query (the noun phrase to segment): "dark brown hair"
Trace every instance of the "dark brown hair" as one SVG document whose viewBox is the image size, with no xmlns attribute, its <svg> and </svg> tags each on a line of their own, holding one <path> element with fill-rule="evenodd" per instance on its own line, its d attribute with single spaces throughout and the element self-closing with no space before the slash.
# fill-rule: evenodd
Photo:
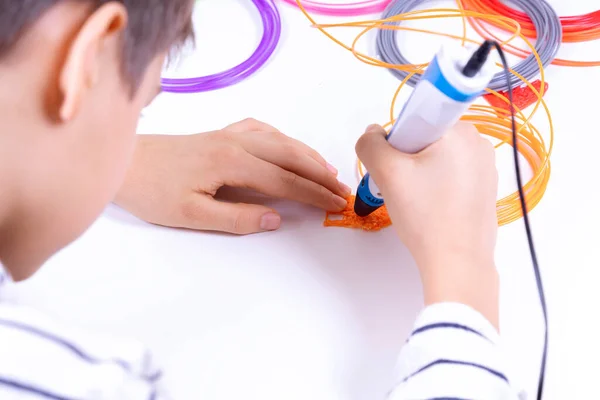
<svg viewBox="0 0 600 400">
<path fill-rule="evenodd" d="M 131 84 L 133 89 L 137 88 L 146 69 L 156 55 L 193 38 L 193 30 L 190 15 L 193 0 L 68 0 L 89 3 L 95 10 L 104 4 L 114 1 L 123 4 L 128 12 L 128 24 L 123 34 L 123 70 L 124 78 Z M 52 7 L 63 0 L 0 0 L 0 58 L 6 55 L 16 44 L 29 27 L 33 24 L 47 11 Z"/>
</svg>

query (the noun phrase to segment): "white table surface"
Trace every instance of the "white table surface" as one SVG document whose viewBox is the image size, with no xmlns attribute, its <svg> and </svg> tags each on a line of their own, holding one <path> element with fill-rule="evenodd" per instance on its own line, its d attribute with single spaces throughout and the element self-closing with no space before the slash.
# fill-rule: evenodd
<svg viewBox="0 0 600 400">
<path fill-rule="evenodd" d="M 15 289 L 14 297 L 65 320 L 94 329 L 138 338 L 151 346 L 164 367 L 169 391 L 179 399 L 339 400 L 379 400 L 390 388 L 394 361 L 422 304 L 422 292 L 414 263 L 391 229 L 376 233 L 322 227 L 323 212 L 287 202 L 272 202 L 286 219 L 280 232 L 244 237 L 182 231 L 147 225 L 113 206 L 81 239 L 50 261 L 35 277 Z M 343 181 L 356 186 L 354 143 L 369 123 L 387 121 L 389 103 L 398 83 L 386 70 L 364 65 L 316 31 L 296 9 L 280 3 L 284 32 L 277 52 L 264 69 L 241 84 L 220 91 L 190 95 L 164 94 L 146 111 L 139 133 L 191 133 L 213 130 L 249 116 L 261 119 L 314 147 L 339 169 Z M 600 303 L 596 280 L 600 259 L 597 242 L 600 217 L 597 173 L 600 169 L 595 148 L 599 147 L 597 86 L 600 82 L 600 68 L 578 69 L 551 67 L 546 71 L 550 89 L 546 98 L 555 121 L 556 145 L 552 160 L 552 176 L 545 198 L 531 215 L 548 301 L 551 339 L 545 399 L 597 398 L 596 371 L 584 367 L 597 361 L 598 351 L 595 305 Z M 542 339 L 541 314 L 522 222 L 500 228 L 496 259 L 501 279 L 501 331 L 516 372 L 531 394 L 536 386 Z M 258 17 L 248 0 L 201 0 L 197 7 L 197 50 L 182 61 L 170 76 L 218 72 L 241 61 L 251 53 L 261 34 Z M 409 57 L 416 62 L 428 61 L 439 45 L 439 39 L 410 34 L 401 41 Z M 564 46 L 560 56 L 589 60 L 600 57 L 599 43 Z M 514 189 L 513 167 L 507 149 L 500 151 L 498 164 L 503 193 Z M 594 11 L 593 0 L 551 1 L 561 15 Z M 460 33 L 460 21 L 437 22 L 437 28 Z M 348 41 L 358 32 L 338 28 L 336 35 Z M 534 120 L 545 135 L 549 131 L 542 113 Z M 360 48 L 373 52 L 372 35 Z M 337 21 L 333 18 L 319 17 L 319 21 Z M 430 21 L 420 25 L 436 28 Z"/>
</svg>

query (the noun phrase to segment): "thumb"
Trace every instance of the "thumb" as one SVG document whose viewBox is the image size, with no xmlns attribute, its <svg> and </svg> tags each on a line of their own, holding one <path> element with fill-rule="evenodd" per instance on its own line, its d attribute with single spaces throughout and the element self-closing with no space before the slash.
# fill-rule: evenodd
<svg viewBox="0 0 600 400">
<path fill-rule="evenodd" d="M 358 141 L 355 148 L 358 157 L 370 173 L 376 177 L 381 175 L 388 169 L 391 162 L 398 162 L 409 156 L 393 148 L 386 139 L 387 133 L 384 128 L 379 125 L 370 125 L 366 130 L 366 132 Z"/>
<path fill-rule="evenodd" d="M 194 196 L 194 199 L 184 207 L 184 223 L 186 228 L 192 229 L 225 232 L 241 235 L 277 230 L 280 226 L 281 222 L 281 217 L 273 210 L 267 207 L 259 205 L 240 203 L 231 203 L 218 201 L 211 197 L 198 196 Z"/>
</svg>

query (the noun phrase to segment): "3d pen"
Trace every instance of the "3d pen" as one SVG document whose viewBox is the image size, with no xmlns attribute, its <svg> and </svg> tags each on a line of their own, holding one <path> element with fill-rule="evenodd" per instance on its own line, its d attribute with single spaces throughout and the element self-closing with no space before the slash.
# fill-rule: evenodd
<svg viewBox="0 0 600 400">
<path fill-rule="evenodd" d="M 455 124 L 471 105 L 484 91 L 494 76 L 494 61 L 488 57 L 493 45 L 486 41 L 478 49 L 473 52 L 457 44 L 445 46 L 436 54 L 406 103 L 387 137 L 388 142 L 395 148 L 405 153 L 418 153 L 441 138 Z M 355 213 L 362 217 L 369 215 L 384 204 L 384 200 L 377 185 L 367 172 L 359 185 L 354 208 Z"/>
</svg>

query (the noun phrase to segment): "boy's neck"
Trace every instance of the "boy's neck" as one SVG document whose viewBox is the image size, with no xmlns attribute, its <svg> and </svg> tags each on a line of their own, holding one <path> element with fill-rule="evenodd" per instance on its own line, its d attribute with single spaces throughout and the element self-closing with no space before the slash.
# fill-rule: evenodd
<svg viewBox="0 0 600 400">
<path fill-rule="evenodd" d="M 11 198 L 11 193 L 9 188 L 12 186 L 9 181 L 10 177 L 5 175 L 8 175 L 9 169 L 4 163 L 4 157 L 0 157 L 0 162 L 0 230 L 0 243 L 4 241 L 4 228 L 8 222 L 11 210 L 13 202 Z M 2 132 L 2 124 L 0 124 L 0 132 Z M 2 254 L 0 254 L 0 261 L 2 258 Z M 0 244 L 0 248 L 2 247 Z M 1 138 L 0 141 L 1 144 Z"/>
<path fill-rule="evenodd" d="M 60 201 L 61 188 L 69 185 L 69 179 L 60 174 L 71 166 L 64 160 L 64 141 L 69 145 L 67 130 L 57 123 L 59 106 L 62 102 L 60 91 L 57 86 L 59 81 L 59 67 L 64 60 L 65 45 L 80 22 L 72 20 L 74 11 L 69 3 L 64 8 L 56 7 L 46 15 L 45 21 L 37 29 L 46 33 L 51 39 L 34 41 L 13 49 L 0 59 L 0 259 L 14 280 L 23 280 L 30 276 L 51 256 L 70 241 L 74 235 L 75 228 L 56 211 L 63 205 Z M 53 12 L 59 14 L 64 25 L 57 26 Z M 57 229 L 61 224 L 66 224 L 65 229 Z M 88 12 L 83 8 L 81 16 Z M 36 58 L 28 56 L 36 53 Z"/>
<path fill-rule="evenodd" d="M 0 94 L 0 208 L 0 250 L 8 235 L 4 232 L 9 224 L 10 217 L 14 212 L 14 205 L 18 202 L 17 198 L 19 191 L 15 184 L 18 179 L 19 172 L 22 168 L 14 163 L 19 162 L 19 158 L 24 157 L 24 153 L 19 157 L 15 157 L 15 153 L 19 152 L 19 132 L 14 130 L 23 129 L 23 124 L 28 124 L 25 120 L 20 126 L 18 123 L 18 115 L 22 115 L 22 111 L 19 106 L 20 100 L 18 95 L 12 98 L 9 93 L 13 91 L 14 87 L 6 79 L 2 79 L 2 94 Z M 1 69 L 0 73 L 8 72 Z M 0 260 L 3 256 L 0 252 Z"/>
<path fill-rule="evenodd" d="M 22 115 L 28 114 L 29 109 L 28 105 L 22 106 L 16 97 L 9 101 L 5 95 L 0 95 L 0 261 L 8 272 L 17 280 L 30 275 L 30 271 L 34 270 L 46 260 L 41 251 L 44 246 L 43 241 L 34 231 L 36 224 L 34 220 L 38 212 L 31 212 L 25 189 L 25 185 L 34 183 L 29 181 L 26 173 L 30 159 L 30 155 L 26 149 L 27 133 L 36 128 Z"/>
<path fill-rule="evenodd" d="M 11 173 L 14 167 L 6 157 L 0 156 L 0 248 L 0 263 L 6 265 L 10 264 L 9 260 L 12 255 L 11 249 L 15 240 L 14 233 L 14 218 L 17 212 L 14 206 L 18 201 L 16 198 L 18 192 L 15 187 L 12 180 L 16 178 Z M 9 149 L 4 144 L 3 138 L 0 136 L 0 146 L 4 149 Z M 0 123 L 0 132 L 6 132 L 4 124 Z"/>
</svg>

